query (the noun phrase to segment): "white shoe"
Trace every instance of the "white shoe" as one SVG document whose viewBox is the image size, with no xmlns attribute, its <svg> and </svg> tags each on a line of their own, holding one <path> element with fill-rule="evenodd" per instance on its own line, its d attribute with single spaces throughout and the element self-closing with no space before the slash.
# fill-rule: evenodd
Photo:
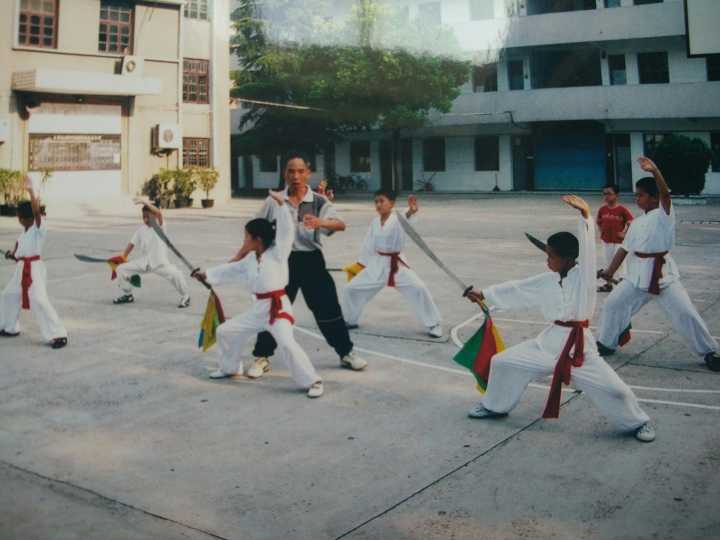
<svg viewBox="0 0 720 540">
<path fill-rule="evenodd" d="M 186 295 L 181 298 L 177 307 L 180 308 L 185 308 L 190 306 L 190 295 Z"/>
<path fill-rule="evenodd" d="M 648 443 L 654 441 L 656 437 L 655 429 L 648 422 L 635 431 L 635 438 L 639 441 Z"/>
<path fill-rule="evenodd" d="M 212 379 L 217 379 L 230 378 L 234 376 L 235 375 L 229 374 L 228 374 L 218 369 L 213 371 L 209 374 L 209 378 Z"/>
<path fill-rule="evenodd" d="M 498 413 L 487 409 L 480 403 L 479 403 L 467 413 L 470 418 L 481 419 L 489 418 L 506 416 L 506 413 Z"/>
<path fill-rule="evenodd" d="M 436 324 L 438 325 L 433 326 L 428 329 L 428 333 L 431 337 L 435 338 L 439 338 L 443 337 L 443 330 L 441 324 Z"/>
<path fill-rule="evenodd" d="M 307 392 L 307 397 L 312 398 L 318 398 L 322 396 L 324 391 L 323 386 L 323 381 L 317 381 L 311 385 Z"/>
<path fill-rule="evenodd" d="M 347 368 L 351 369 L 355 371 L 360 371 L 365 369 L 368 365 L 367 361 L 359 357 L 352 351 L 340 359 L 340 365 Z"/>
<path fill-rule="evenodd" d="M 246 376 L 251 379 L 257 379 L 263 376 L 267 372 L 271 370 L 269 359 L 266 357 L 256 357 L 253 364 L 248 368 L 246 372 Z"/>
</svg>

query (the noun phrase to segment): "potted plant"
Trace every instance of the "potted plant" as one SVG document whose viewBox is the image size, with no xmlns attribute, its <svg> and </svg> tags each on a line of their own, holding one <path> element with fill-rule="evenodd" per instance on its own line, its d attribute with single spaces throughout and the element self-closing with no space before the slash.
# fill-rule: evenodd
<svg viewBox="0 0 720 540">
<path fill-rule="evenodd" d="M 206 198 L 201 200 L 202 208 L 210 208 L 214 206 L 214 199 L 210 199 L 210 192 L 217 184 L 219 177 L 219 172 L 213 168 L 197 168 L 195 172 L 199 185 L 206 194 Z"/>
<path fill-rule="evenodd" d="M 23 194 L 23 179 L 20 171 L 5 169 L 0 169 L 0 185 L 3 195 L 4 203 L 0 209 L 3 215 L 14 216 L 17 214 L 17 206 Z"/>
<path fill-rule="evenodd" d="M 197 187 L 197 183 L 194 178 L 193 172 L 189 169 L 177 169 L 173 171 L 174 175 L 173 191 L 175 199 L 175 208 L 191 207 L 193 203 L 192 195 Z"/>
<path fill-rule="evenodd" d="M 7 169 L 0 169 L 0 192 L 3 196 L 3 202 L 0 206 L 0 215 L 4 216 L 9 215 L 9 209 L 7 189 L 9 179 L 9 175 L 10 171 Z"/>
<path fill-rule="evenodd" d="M 165 169 L 163 168 L 143 184 L 141 193 L 149 198 L 157 207 L 166 209 L 170 207 L 170 203 L 174 194 L 174 190 L 173 186 L 175 175 L 175 171 L 171 169 Z"/>
</svg>

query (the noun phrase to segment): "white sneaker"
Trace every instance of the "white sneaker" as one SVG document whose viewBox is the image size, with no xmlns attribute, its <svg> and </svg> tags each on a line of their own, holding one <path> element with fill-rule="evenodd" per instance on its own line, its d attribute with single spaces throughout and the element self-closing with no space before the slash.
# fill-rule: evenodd
<svg viewBox="0 0 720 540">
<path fill-rule="evenodd" d="M 360 371 L 365 369 L 368 365 L 367 361 L 359 357 L 352 351 L 340 359 L 340 365 L 347 368 L 351 369 L 355 371 Z"/>
<path fill-rule="evenodd" d="M 656 437 L 655 429 L 648 423 L 647 423 L 637 429 L 635 433 L 635 438 L 639 441 L 648 443 L 654 441 Z"/>
<path fill-rule="evenodd" d="M 218 369 L 213 371 L 209 374 L 209 379 L 217 379 L 230 378 L 234 376 L 232 374 L 228 374 Z"/>
<path fill-rule="evenodd" d="M 323 394 L 323 381 L 317 381 L 311 385 L 307 392 L 307 398 L 320 398 Z"/>
<path fill-rule="evenodd" d="M 246 372 L 246 376 L 251 379 L 257 379 L 263 376 L 267 372 L 271 370 L 269 359 L 266 357 L 256 357 L 253 364 L 248 368 Z"/>
<path fill-rule="evenodd" d="M 190 306 L 190 295 L 186 295 L 181 298 L 177 307 L 180 308 L 185 308 Z"/>
<path fill-rule="evenodd" d="M 431 337 L 435 338 L 439 338 L 443 337 L 443 330 L 441 324 L 436 324 L 438 325 L 433 326 L 428 329 L 428 333 Z"/>
<path fill-rule="evenodd" d="M 506 416 L 506 413 L 499 413 L 486 409 L 481 403 L 477 403 L 468 413 L 469 418 L 481 419 Z"/>
</svg>

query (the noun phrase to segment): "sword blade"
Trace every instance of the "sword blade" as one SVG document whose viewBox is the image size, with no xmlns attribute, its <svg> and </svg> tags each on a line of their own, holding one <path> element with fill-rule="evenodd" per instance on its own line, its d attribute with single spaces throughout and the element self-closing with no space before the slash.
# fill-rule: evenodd
<svg viewBox="0 0 720 540">
<path fill-rule="evenodd" d="M 546 253 L 546 244 L 538 239 L 532 235 L 528 233 L 525 233 L 526 236 L 531 243 L 540 250 Z"/>
<path fill-rule="evenodd" d="M 164 232 L 153 216 L 151 216 L 149 220 L 150 225 L 155 232 L 166 245 L 188 268 L 192 273 L 197 267 L 193 266 L 182 254 L 173 244 Z"/>
<path fill-rule="evenodd" d="M 470 287 L 466 284 L 441 261 L 407 220 L 400 212 L 396 212 L 401 225 L 406 233 L 427 256 L 457 284 L 458 284 L 465 293 Z"/>
<path fill-rule="evenodd" d="M 92 257 L 80 254 L 74 254 L 75 258 L 80 261 L 82 262 L 89 263 L 108 263 L 107 258 Z"/>
</svg>

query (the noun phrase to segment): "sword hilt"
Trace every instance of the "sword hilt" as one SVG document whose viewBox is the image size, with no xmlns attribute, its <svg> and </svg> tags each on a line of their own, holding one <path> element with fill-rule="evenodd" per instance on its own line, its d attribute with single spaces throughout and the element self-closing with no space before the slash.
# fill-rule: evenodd
<svg viewBox="0 0 720 540">
<path fill-rule="evenodd" d="M 465 298 L 473 289 L 474 288 L 473 285 L 469 285 L 464 291 L 462 297 Z"/>
</svg>

